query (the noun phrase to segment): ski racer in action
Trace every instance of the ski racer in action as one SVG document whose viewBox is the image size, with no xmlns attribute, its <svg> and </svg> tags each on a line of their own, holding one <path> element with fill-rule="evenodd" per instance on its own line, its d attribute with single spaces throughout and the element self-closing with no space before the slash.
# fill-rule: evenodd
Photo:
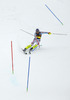
<svg viewBox="0 0 70 100">
<path fill-rule="evenodd" d="M 31 44 L 24 48 L 23 51 L 26 55 L 27 53 L 26 52 L 29 48 L 29 54 L 31 54 L 31 51 L 38 47 L 39 45 L 40 47 L 40 43 L 42 35 L 43 34 L 47 34 L 51 35 L 51 32 L 40 32 L 39 29 L 36 29 L 36 31 L 34 35 L 34 38 Z"/>
</svg>

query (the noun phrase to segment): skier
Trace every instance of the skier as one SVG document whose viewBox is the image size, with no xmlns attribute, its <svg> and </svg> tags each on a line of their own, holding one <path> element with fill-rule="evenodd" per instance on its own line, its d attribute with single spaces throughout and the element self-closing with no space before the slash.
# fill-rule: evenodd
<svg viewBox="0 0 70 100">
<path fill-rule="evenodd" d="M 36 29 L 36 33 L 35 31 L 33 42 L 31 44 L 24 48 L 24 50 L 23 50 L 25 54 L 27 54 L 26 51 L 28 48 L 29 50 L 29 54 L 31 54 L 31 51 L 36 48 L 38 48 L 36 47 L 41 45 L 39 45 L 41 40 L 42 34 L 49 34 L 50 36 L 51 32 L 40 32 L 39 29 Z"/>
</svg>

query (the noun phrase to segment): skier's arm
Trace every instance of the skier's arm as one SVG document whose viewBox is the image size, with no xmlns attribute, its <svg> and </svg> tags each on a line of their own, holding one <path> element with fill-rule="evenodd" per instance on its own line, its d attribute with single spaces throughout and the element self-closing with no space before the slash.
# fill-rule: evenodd
<svg viewBox="0 0 70 100">
<path fill-rule="evenodd" d="M 51 32 L 40 32 L 43 34 L 47 34 L 51 35 Z"/>
</svg>

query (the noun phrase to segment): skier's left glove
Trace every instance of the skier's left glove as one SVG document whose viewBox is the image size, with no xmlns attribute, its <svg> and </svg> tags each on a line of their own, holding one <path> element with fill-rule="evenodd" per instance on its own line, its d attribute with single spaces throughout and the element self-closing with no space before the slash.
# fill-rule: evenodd
<svg viewBox="0 0 70 100">
<path fill-rule="evenodd" d="M 53 33 L 49 32 L 47 33 L 50 35 Z"/>
</svg>

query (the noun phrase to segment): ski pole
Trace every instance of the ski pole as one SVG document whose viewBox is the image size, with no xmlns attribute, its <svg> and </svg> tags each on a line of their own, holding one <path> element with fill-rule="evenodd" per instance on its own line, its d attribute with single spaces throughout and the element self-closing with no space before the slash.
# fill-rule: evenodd
<svg viewBox="0 0 70 100">
<path fill-rule="evenodd" d="M 56 33 L 51 33 L 54 35 L 65 35 L 65 36 L 70 34 L 66 34 Z"/>
<path fill-rule="evenodd" d="M 53 35 L 70 35 L 70 34 L 66 34 L 58 33 L 50 33 Z M 34 35 L 30 33 L 25 31 L 22 29 L 20 29 L 26 33 L 28 33 L 30 35 L 34 36 Z M 48 34 L 48 32 L 40 32 L 43 33 Z"/>
<path fill-rule="evenodd" d="M 33 34 L 26 31 L 22 29 L 19 29 L 22 31 L 30 35 L 35 36 Z"/>
<path fill-rule="evenodd" d="M 57 35 L 70 35 L 70 34 L 66 34 L 58 33 L 52 33 L 50 34 Z M 43 33 L 48 34 L 50 32 L 40 32 Z"/>
</svg>

